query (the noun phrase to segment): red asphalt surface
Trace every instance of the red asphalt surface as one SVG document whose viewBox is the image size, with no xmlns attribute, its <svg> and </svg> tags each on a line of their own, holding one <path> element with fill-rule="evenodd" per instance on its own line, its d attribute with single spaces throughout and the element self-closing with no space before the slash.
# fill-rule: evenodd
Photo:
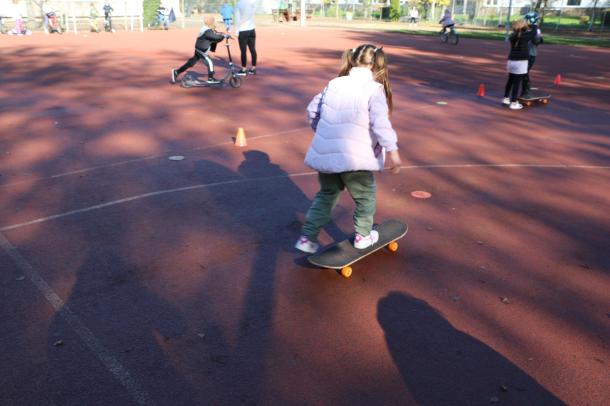
<svg viewBox="0 0 610 406">
<path fill-rule="evenodd" d="M 607 405 L 610 396 L 610 49 L 543 45 L 533 72 L 533 83 L 553 96 L 549 105 L 514 112 L 499 106 L 505 80 L 506 43 L 463 39 L 458 46 L 443 45 L 434 37 L 283 26 L 258 28 L 259 75 L 247 78 L 240 89 L 186 89 L 168 84 L 170 71 L 191 56 L 196 30 L 157 32 L 0 38 L 0 405 L 370 404 L 433 405 Z M 338 72 L 340 52 L 364 42 L 381 44 L 389 55 L 395 106 L 392 121 L 398 133 L 404 168 L 397 177 L 385 172 L 378 177 L 378 220 L 400 218 L 411 226 L 397 253 L 380 252 L 357 263 L 349 280 L 332 271 L 313 268 L 292 247 L 317 186 L 316 175 L 302 163 L 312 135 L 305 121 L 305 104 Z M 352 203 L 346 193 L 320 239 L 325 244 L 352 234 Z M 231 145 L 238 127 L 244 127 L 249 145 L 243 149 Z M 416 190 L 431 192 L 429 200 L 410 196 Z M 486 97 L 474 95 L 482 82 L 486 87 Z M 556 74 L 563 75 L 560 87 L 552 86 Z M 185 155 L 184 161 L 168 161 L 170 155 Z"/>
</svg>

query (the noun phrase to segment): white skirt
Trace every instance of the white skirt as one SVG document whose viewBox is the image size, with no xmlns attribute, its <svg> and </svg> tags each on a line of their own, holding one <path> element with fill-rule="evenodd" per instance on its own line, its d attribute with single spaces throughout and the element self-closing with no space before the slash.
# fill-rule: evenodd
<svg viewBox="0 0 610 406">
<path fill-rule="evenodd" d="M 508 73 L 515 74 L 527 74 L 528 62 L 527 60 L 508 60 L 507 65 L 507 69 Z"/>
</svg>

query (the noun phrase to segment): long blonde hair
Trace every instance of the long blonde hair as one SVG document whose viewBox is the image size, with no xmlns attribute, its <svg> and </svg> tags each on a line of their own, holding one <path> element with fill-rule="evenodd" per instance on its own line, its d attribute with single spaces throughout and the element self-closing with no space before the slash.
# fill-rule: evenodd
<svg viewBox="0 0 610 406">
<path fill-rule="evenodd" d="M 338 76 L 347 76 L 353 67 L 370 67 L 373 73 L 374 80 L 383 85 L 390 114 L 393 108 L 391 87 L 389 81 L 389 77 L 387 63 L 387 59 L 382 47 L 377 48 L 375 45 L 367 44 L 362 44 L 356 48 L 347 50 L 343 53 L 341 69 Z"/>
<path fill-rule="evenodd" d="M 516 38 L 515 45 L 520 39 L 522 34 L 528 29 L 528 25 L 526 21 L 524 20 L 518 20 L 512 23 L 512 28 L 514 36 L 515 40 Z"/>
</svg>

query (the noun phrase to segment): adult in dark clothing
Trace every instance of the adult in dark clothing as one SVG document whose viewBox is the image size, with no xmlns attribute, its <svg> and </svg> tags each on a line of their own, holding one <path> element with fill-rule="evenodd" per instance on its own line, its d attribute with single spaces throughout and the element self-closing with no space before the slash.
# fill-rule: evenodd
<svg viewBox="0 0 610 406">
<path fill-rule="evenodd" d="M 204 19 L 204 25 L 200 31 L 196 41 L 194 56 L 189 59 L 184 65 L 177 69 L 172 69 L 171 74 L 171 82 L 175 83 L 179 75 L 192 67 L 200 60 L 202 60 L 208 69 L 208 78 L 207 83 L 212 84 L 217 84 L 221 82 L 214 77 L 214 65 L 212 60 L 208 54 L 210 51 L 214 52 L 216 48 L 216 44 L 226 38 L 230 38 L 230 35 L 226 34 L 221 34 L 215 31 L 215 21 L 213 16 L 206 16 Z"/>
<path fill-rule="evenodd" d="M 254 16 L 255 16 L 255 0 L 239 0 L 235 9 L 235 29 L 238 34 L 238 38 L 241 54 L 241 61 L 242 69 L 237 73 L 241 75 L 252 74 L 256 74 L 257 57 L 256 46 L 256 36 Z M 246 70 L 247 61 L 247 50 L 250 50 L 251 60 L 251 68 Z"/>
<path fill-rule="evenodd" d="M 513 31 L 509 38 L 511 49 L 508 57 L 507 70 L 509 74 L 505 89 L 503 104 L 508 105 L 512 110 L 522 109 L 523 107 L 517 100 L 523 79 L 527 73 L 529 54 L 529 43 L 537 33 L 533 31 L 528 31 L 528 25 L 525 21 L 521 20 L 513 22 L 512 27 Z"/>
</svg>

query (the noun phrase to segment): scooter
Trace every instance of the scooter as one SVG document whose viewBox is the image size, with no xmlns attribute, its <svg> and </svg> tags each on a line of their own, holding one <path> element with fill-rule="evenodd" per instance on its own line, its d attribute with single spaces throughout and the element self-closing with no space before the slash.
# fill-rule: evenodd
<svg viewBox="0 0 610 406">
<path fill-rule="evenodd" d="M 239 88 L 242 83 L 242 77 L 238 75 L 238 71 L 232 61 L 229 41 L 230 37 L 225 39 L 225 46 L 227 47 L 228 59 L 228 67 L 223 78 L 217 83 L 209 83 L 203 80 L 199 80 L 196 75 L 187 72 L 181 80 L 181 86 L 185 88 L 198 87 L 223 87 L 228 83 L 233 88 Z"/>
</svg>

